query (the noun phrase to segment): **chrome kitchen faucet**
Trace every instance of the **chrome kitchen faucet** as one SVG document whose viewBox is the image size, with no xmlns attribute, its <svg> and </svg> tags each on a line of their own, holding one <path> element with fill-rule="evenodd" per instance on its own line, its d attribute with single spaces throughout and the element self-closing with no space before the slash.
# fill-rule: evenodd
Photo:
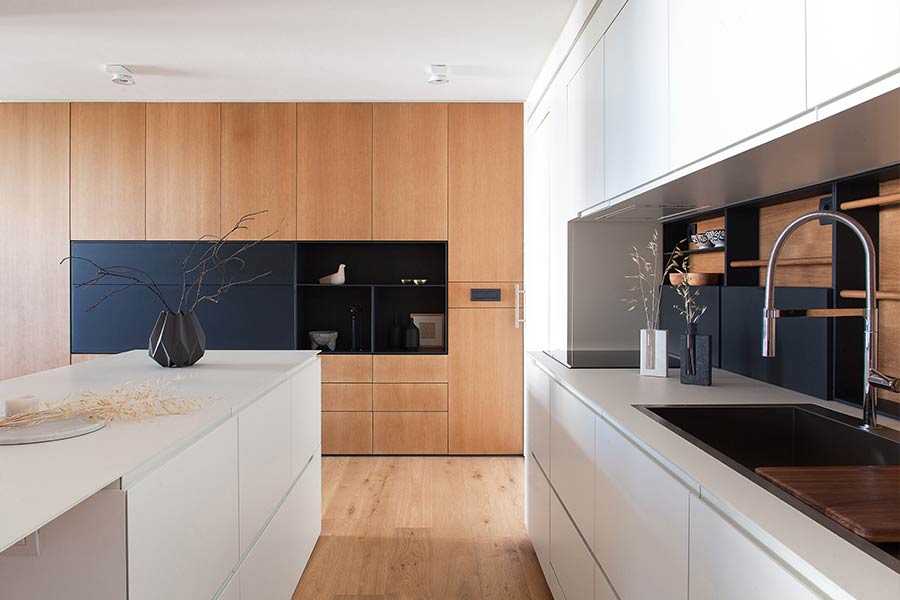
<svg viewBox="0 0 900 600">
<path fill-rule="evenodd" d="M 863 423 L 859 426 L 864 429 L 877 429 L 877 389 L 883 389 L 900 393 L 900 379 L 882 374 L 877 368 L 878 334 L 878 323 L 876 303 L 876 268 L 874 243 L 868 233 L 858 221 L 841 213 L 833 211 L 816 211 L 797 218 L 782 231 L 775 242 L 768 261 L 766 277 L 765 302 L 763 312 L 762 357 L 774 357 L 776 346 L 776 319 L 784 317 L 833 317 L 862 316 L 864 320 L 864 336 Z M 819 219 L 832 220 L 847 226 L 854 232 L 864 246 L 866 266 L 866 309 L 810 309 L 780 310 L 774 308 L 774 278 L 779 254 L 786 241 L 799 227 L 808 222 Z"/>
</svg>

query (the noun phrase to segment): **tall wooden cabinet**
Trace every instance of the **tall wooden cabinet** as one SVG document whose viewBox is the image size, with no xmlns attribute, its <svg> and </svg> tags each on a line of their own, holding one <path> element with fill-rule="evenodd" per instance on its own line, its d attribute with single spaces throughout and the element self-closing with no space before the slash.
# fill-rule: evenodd
<svg viewBox="0 0 900 600">
<path fill-rule="evenodd" d="M 68 364 L 69 348 L 69 267 L 58 262 L 68 254 L 69 228 L 69 105 L 60 103 L 1 103 L 0 108 L 0 262 L 0 328 L 3 332 L 2 353 L 0 357 L 0 380 Z"/>
<path fill-rule="evenodd" d="M 292 240 L 296 238 L 296 103 L 222 103 L 222 193 L 221 221 L 222 231 L 226 232 L 245 214 L 268 209 L 266 214 L 258 215 L 249 229 L 236 232 L 232 239 L 254 239 L 278 230 L 272 239 Z"/>
<path fill-rule="evenodd" d="M 372 105 L 367 103 L 299 103 L 297 107 L 297 224 L 298 240 L 364 240 L 372 238 Z"/>
<path fill-rule="evenodd" d="M 146 238 L 150 240 L 195 240 L 206 234 L 216 234 L 220 231 L 221 129 L 221 105 L 217 103 L 151 103 L 146 105 Z"/>
<path fill-rule="evenodd" d="M 391 103 L 374 105 L 374 191 L 373 195 L 374 217 L 374 240 L 447 240 L 448 105 L 440 103 Z"/>
<path fill-rule="evenodd" d="M 71 158 L 71 239 L 92 240 L 145 239 L 145 105 L 141 103 L 72 103 L 71 108 L 71 129 L 70 136 Z"/>
</svg>

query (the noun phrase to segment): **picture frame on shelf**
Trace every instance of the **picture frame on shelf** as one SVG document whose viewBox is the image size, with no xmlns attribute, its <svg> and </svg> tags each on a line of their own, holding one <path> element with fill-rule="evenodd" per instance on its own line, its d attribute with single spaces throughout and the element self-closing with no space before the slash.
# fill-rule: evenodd
<svg viewBox="0 0 900 600">
<path fill-rule="evenodd" d="M 436 349 L 443 348 L 444 344 L 444 314 L 440 313 L 410 313 L 410 317 L 420 332 L 420 348 L 431 349 Z"/>
</svg>

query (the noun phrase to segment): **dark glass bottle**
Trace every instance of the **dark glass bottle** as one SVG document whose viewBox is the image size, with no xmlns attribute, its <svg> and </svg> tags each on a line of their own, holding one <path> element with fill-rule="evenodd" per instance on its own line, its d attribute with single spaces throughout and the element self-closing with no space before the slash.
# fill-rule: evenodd
<svg viewBox="0 0 900 600">
<path fill-rule="evenodd" d="M 404 346 L 406 350 L 418 350 L 420 342 L 420 333 L 412 318 L 411 317 L 405 330 L 405 335 Z"/>
</svg>

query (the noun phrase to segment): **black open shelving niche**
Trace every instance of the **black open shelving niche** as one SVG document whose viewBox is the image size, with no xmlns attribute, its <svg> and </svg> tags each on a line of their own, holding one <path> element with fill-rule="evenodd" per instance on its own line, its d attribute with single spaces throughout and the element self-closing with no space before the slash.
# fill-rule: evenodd
<svg viewBox="0 0 900 600">
<path fill-rule="evenodd" d="M 361 353 L 394 354 L 447 354 L 447 242 L 378 241 L 289 242 L 266 241 L 253 246 L 243 256 L 246 262 L 244 272 L 250 275 L 266 272 L 270 274 L 248 285 L 237 286 L 216 303 L 202 303 L 197 312 L 206 333 L 208 349 L 310 349 L 309 330 L 334 330 L 339 332 L 336 353 L 350 353 L 350 306 L 359 305 L 361 309 L 358 324 Z M 70 266 L 71 351 L 75 354 L 110 353 L 147 348 L 149 334 L 161 310 L 158 301 L 146 290 L 134 286 L 114 295 L 89 313 L 85 310 L 112 289 L 113 285 L 77 286 L 93 276 L 93 268 L 85 261 L 73 261 Z M 72 241 L 70 254 L 90 259 L 100 265 L 128 265 L 149 273 L 170 302 L 176 302 L 180 291 L 179 258 L 188 253 L 194 242 L 174 241 Z M 389 347 L 389 331 L 396 314 L 405 328 L 409 313 L 439 313 L 444 315 L 444 347 L 411 351 Z M 319 285 L 319 278 L 334 272 L 340 263 L 347 264 L 345 285 Z M 403 285 L 400 279 L 428 279 L 426 286 Z"/>
<path fill-rule="evenodd" d="M 724 272 L 722 285 L 700 287 L 700 301 L 709 307 L 698 325 L 698 333 L 712 335 L 714 366 L 824 399 L 861 406 L 863 369 L 863 318 L 834 318 L 783 319 L 778 322 L 777 350 L 775 358 L 767 359 L 761 357 L 761 335 L 764 289 L 760 285 L 758 268 L 732 267 L 731 262 L 768 259 L 759 255 L 760 208 L 817 196 L 826 196 L 822 208 L 839 211 L 842 202 L 878 196 L 880 182 L 900 178 L 900 164 L 771 196 L 751 199 L 719 209 L 691 215 L 662 224 L 662 250 L 666 261 L 679 242 L 689 237 L 691 223 L 724 216 L 726 239 L 724 249 L 693 250 L 687 254 L 724 253 Z M 841 298 L 840 291 L 846 289 L 864 289 L 865 270 L 862 246 L 851 230 L 840 225 L 832 228 L 832 285 L 826 288 L 777 287 L 775 303 L 778 308 L 864 308 L 865 300 Z M 661 305 L 661 328 L 671 330 L 670 348 L 678 348 L 678 337 L 685 327 L 673 306 L 678 300 L 673 287 L 666 280 Z M 879 235 L 879 207 L 872 206 L 844 211 L 866 227 L 878 251 Z M 879 412 L 900 417 L 900 403 L 883 398 L 879 400 Z"/>
<path fill-rule="evenodd" d="M 336 353 L 351 353 L 350 308 L 357 304 L 361 309 L 358 323 L 361 343 L 359 353 L 390 354 L 447 354 L 447 242 L 359 241 L 318 241 L 297 243 L 298 284 L 297 337 L 300 349 L 310 348 L 308 332 L 314 330 L 333 330 L 339 332 Z M 428 348 L 412 351 L 390 347 L 390 329 L 396 315 L 404 328 L 411 313 L 438 313 L 444 315 L 443 348 Z M 318 284 L 320 278 L 336 271 L 339 264 L 345 264 L 345 285 Z M 424 285 L 401 284 L 401 279 L 428 279 Z"/>
</svg>

